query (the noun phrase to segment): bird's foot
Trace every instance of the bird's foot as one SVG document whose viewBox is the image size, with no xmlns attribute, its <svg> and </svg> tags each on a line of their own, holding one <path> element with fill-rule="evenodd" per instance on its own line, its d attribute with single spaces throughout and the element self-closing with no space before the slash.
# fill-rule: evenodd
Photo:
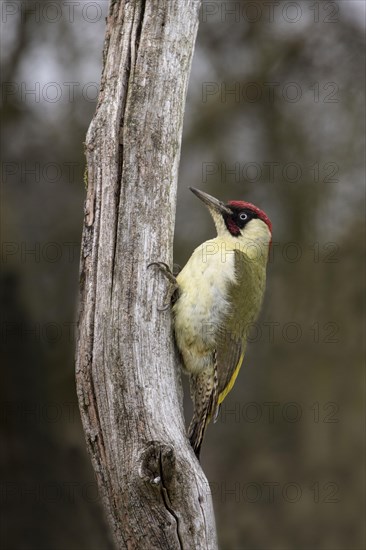
<svg viewBox="0 0 366 550">
<path fill-rule="evenodd" d="M 163 262 L 151 262 L 147 267 L 155 266 L 161 271 L 168 280 L 169 284 L 165 298 L 165 300 L 162 307 L 158 307 L 158 311 L 166 311 L 170 306 L 172 302 L 174 303 L 179 286 L 174 275 L 167 264 Z M 180 267 L 178 272 L 179 274 Z"/>
<path fill-rule="evenodd" d="M 182 269 L 178 264 L 173 264 L 173 274 L 175 277 L 179 274 Z"/>
</svg>

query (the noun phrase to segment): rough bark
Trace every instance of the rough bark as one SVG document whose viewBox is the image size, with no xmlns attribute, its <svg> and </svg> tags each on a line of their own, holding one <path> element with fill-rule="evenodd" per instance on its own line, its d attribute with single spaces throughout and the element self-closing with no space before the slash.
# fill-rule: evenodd
<svg viewBox="0 0 366 550">
<path fill-rule="evenodd" d="M 159 260 L 171 265 L 178 167 L 186 91 L 198 22 L 199 0 L 111 0 L 104 50 L 104 66 L 97 110 L 89 129 L 86 144 L 88 184 L 81 256 L 81 292 L 76 373 L 79 404 L 88 447 L 118 548 L 140 549 L 165 548 L 216 548 L 216 537 L 211 495 L 207 481 L 188 443 L 182 411 L 180 374 L 172 336 L 170 312 L 159 312 L 158 307 L 163 301 L 167 283 L 155 269 L 146 269 L 149 262 Z"/>
</svg>

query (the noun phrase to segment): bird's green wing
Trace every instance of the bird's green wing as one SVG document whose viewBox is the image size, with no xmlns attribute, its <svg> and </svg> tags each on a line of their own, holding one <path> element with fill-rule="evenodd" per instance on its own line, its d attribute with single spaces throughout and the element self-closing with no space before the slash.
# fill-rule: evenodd
<svg viewBox="0 0 366 550">
<path fill-rule="evenodd" d="M 236 283 L 231 285 L 229 291 L 230 309 L 226 316 L 225 321 L 219 331 L 217 340 L 218 344 L 216 352 L 216 362 L 218 385 L 218 405 L 222 402 L 233 386 L 244 358 L 247 333 L 251 325 L 255 320 L 259 312 L 265 285 L 265 268 L 249 258 L 239 250 L 235 250 L 235 259 Z"/>
</svg>

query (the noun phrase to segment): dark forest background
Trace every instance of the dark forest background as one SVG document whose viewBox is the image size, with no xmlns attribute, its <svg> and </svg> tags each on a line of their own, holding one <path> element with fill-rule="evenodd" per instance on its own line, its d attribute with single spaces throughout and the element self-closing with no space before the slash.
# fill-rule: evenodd
<svg viewBox="0 0 366 550">
<path fill-rule="evenodd" d="M 225 401 L 217 424 L 209 428 L 202 454 L 202 463 L 212 489 L 221 549 L 284 550 L 353 550 L 364 547 L 364 320 L 364 245 L 365 75 L 364 54 L 365 20 L 363 0 L 332 2 L 255 1 L 203 3 L 186 107 L 176 224 L 175 261 L 183 266 L 196 245 L 215 234 L 209 215 L 188 189 L 191 184 L 224 200 L 237 199 L 252 201 L 267 212 L 275 226 L 266 297 L 261 317 L 253 330 L 244 368 L 231 394 Z M 7 550 L 109 550 L 111 546 L 81 428 L 74 384 L 74 333 L 77 303 L 79 250 L 85 193 L 83 141 L 95 108 L 102 61 L 101 56 L 108 2 L 99 0 L 95 2 L 1 2 L 2 51 L 1 290 L 1 547 Z M 184 406 L 190 417 L 189 397 Z"/>
</svg>

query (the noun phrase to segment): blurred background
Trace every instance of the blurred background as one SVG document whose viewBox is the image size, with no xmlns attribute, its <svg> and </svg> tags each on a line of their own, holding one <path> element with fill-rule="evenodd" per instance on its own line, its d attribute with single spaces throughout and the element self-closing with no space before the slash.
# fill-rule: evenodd
<svg viewBox="0 0 366 550">
<path fill-rule="evenodd" d="M 216 423 L 208 429 L 201 460 L 213 493 L 220 547 L 224 549 L 280 550 L 289 549 L 330 550 L 359 549 L 365 547 L 364 470 L 364 224 L 365 96 L 364 75 L 365 1 L 254 1 L 203 2 L 187 101 L 179 184 L 174 257 L 183 266 L 196 246 L 215 233 L 206 209 L 187 189 L 191 184 L 224 200 L 237 199 L 252 201 L 267 212 L 274 225 L 267 291 L 262 314 L 252 331 L 244 368 Z M 1 282 L 1 546 L 6 550 L 108 550 L 112 547 L 90 463 L 85 451 L 74 383 L 74 336 L 78 282 L 79 249 L 85 191 L 83 141 L 96 104 L 102 61 L 101 56 L 108 2 L 34 2 L 2 1 L 1 8 L 2 45 Z M 189 419 L 191 405 L 187 395 L 185 409 Z"/>
</svg>

